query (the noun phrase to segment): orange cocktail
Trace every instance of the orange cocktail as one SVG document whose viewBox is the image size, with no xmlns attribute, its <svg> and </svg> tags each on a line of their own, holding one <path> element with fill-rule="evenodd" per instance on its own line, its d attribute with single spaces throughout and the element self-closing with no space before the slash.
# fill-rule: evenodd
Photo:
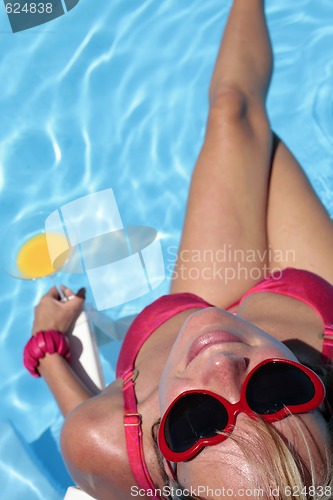
<svg viewBox="0 0 333 500">
<path fill-rule="evenodd" d="M 66 237 L 61 234 L 48 232 L 34 235 L 23 244 L 18 252 L 16 260 L 17 268 L 23 278 L 28 279 L 35 279 L 50 275 L 56 272 L 63 266 L 69 256 L 70 251 Z"/>
</svg>

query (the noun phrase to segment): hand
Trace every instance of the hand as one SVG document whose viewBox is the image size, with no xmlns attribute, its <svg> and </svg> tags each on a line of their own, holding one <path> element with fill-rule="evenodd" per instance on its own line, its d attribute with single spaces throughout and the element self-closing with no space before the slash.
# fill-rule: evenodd
<svg viewBox="0 0 333 500">
<path fill-rule="evenodd" d="M 69 288 L 62 288 L 65 295 L 73 298 L 65 302 L 61 302 L 59 293 L 55 287 L 52 287 L 42 298 L 39 304 L 35 307 L 34 314 L 34 319 L 32 333 L 34 336 L 38 331 L 45 330 L 56 330 L 66 334 L 72 330 L 78 317 L 82 310 L 84 301 L 84 289 L 81 289 L 76 296 Z"/>
</svg>

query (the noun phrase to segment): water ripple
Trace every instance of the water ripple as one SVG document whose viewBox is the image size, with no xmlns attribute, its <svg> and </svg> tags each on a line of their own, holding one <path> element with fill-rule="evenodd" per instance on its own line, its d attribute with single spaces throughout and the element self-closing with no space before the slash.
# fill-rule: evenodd
<svg viewBox="0 0 333 500">
<path fill-rule="evenodd" d="M 325 80 L 321 82 L 320 86 L 316 90 L 315 96 L 313 102 L 313 117 L 316 124 L 320 131 L 318 135 L 321 140 L 325 140 L 331 147 L 333 144 L 333 95 L 332 91 L 333 81 L 333 64 L 329 63 L 326 68 Z"/>
</svg>

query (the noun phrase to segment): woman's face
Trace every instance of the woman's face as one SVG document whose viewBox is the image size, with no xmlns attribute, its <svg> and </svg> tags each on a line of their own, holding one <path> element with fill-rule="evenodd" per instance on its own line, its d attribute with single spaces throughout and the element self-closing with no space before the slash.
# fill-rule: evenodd
<svg viewBox="0 0 333 500">
<path fill-rule="evenodd" d="M 252 324 L 236 316 L 221 309 L 212 307 L 201 310 L 190 315 L 185 322 L 173 346 L 162 374 L 159 392 L 161 412 L 162 416 L 174 399 L 182 392 L 192 389 L 207 389 L 220 395 L 233 404 L 239 401 L 242 384 L 247 375 L 257 364 L 268 358 L 279 358 L 297 361 L 294 355 L 286 346 Z M 177 474 L 179 482 L 184 488 L 203 486 L 208 486 L 214 490 L 223 487 L 233 489 L 235 499 L 237 490 L 250 486 L 253 472 L 247 463 L 238 446 L 232 439 L 227 439 L 218 445 L 206 447 L 192 460 L 177 464 Z M 307 438 L 317 463 L 320 463 L 319 452 L 311 436 L 318 445 L 319 450 L 323 451 L 328 440 L 327 424 L 318 410 L 300 416 L 298 420 L 304 434 Z M 307 464 L 307 451 L 299 432 L 295 432 L 295 426 L 291 424 L 291 416 L 273 424 L 280 433 L 292 442 L 294 447 Z M 242 413 L 238 415 L 233 433 L 251 440 L 248 423 L 252 421 L 247 414 Z M 264 459 L 258 449 L 258 457 Z"/>
</svg>

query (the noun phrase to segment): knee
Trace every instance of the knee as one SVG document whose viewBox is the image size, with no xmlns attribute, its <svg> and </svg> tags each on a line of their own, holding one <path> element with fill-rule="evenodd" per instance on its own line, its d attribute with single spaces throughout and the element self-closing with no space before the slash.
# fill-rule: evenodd
<svg viewBox="0 0 333 500">
<path fill-rule="evenodd" d="M 247 98 L 243 92 L 234 87 L 226 87 L 221 89 L 218 94 L 210 97 L 210 113 L 214 118 L 218 118 L 222 121 L 224 119 L 230 120 L 231 119 L 236 119 L 236 120 L 244 118 L 246 116 L 247 108 Z"/>
<path fill-rule="evenodd" d="M 235 130 L 241 130 L 259 137 L 268 137 L 270 134 L 270 127 L 265 108 L 257 99 L 246 94 L 241 90 L 236 87 L 231 86 L 220 89 L 218 94 L 210 97 L 210 108 L 208 122 L 208 126 L 213 128 L 218 131 L 222 131 L 225 137 L 229 130 L 232 134 Z"/>
</svg>

